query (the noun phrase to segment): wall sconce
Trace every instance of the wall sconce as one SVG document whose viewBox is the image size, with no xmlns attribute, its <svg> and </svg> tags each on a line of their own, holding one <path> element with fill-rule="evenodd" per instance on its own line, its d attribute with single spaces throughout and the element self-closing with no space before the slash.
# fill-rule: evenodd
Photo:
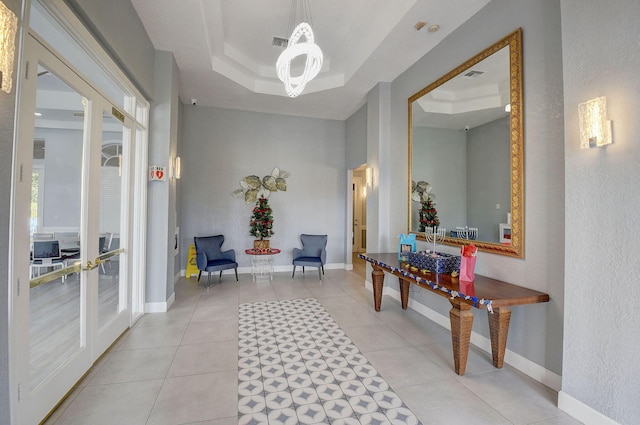
<svg viewBox="0 0 640 425">
<path fill-rule="evenodd" d="M 18 23 L 17 17 L 4 3 L 0 1 L 0 89 L 5 92 L 10 93 L 12 86 L 12 74 L 14 65 L 15 49 L 15 36 L 17 31 Z"/>
<path fill-rule="evenodd" d="M 178 179 L 180 179 L 181 175 L 181 158 L 177 155 L 173 161 L 172 171 L 173 169 L 173 178 Z"/>
<path fill-rule="evenodd" d="M 580 148 L 585 149 L 593 147 L 601 147 L 612 143 L 612 138 L 611 121 L 607 120 L 607 114 L 606 97 L 602 96 L 579 104 L 580 142 Z"/>
<path fill-rule="evenodd" d="M 372 169 L 369 167 L 368 166 L 365 170 L 365 174 L 366 184 L 367 187 L 372 188 L 373 184 Z"/>
</svg>

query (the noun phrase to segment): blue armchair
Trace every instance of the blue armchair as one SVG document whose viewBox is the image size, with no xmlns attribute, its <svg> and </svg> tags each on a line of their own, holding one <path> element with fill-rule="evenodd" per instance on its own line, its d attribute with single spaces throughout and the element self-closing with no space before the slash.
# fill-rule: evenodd
<svg viewBox="0 0 640 425">
<path fill-rule="evenodd" d="M 237 282 L 238 280 L 237 269 L 238 265 L 236 261 L 235 251 L 233 249 L 225 251 L 221 251 L 221 246 L 224 241 L 224 235 L 216 235 L 218 236 L 194 237 L 194 242 L 196 250 L 196 261 L 199 271 L 198 278 L 198 282 L 203 271 L 208 272 L 207 288 L 210 286 L 210 276 L 211 272 L 220 271 L 219 281 L 221 280 L 222 270 L 234 269 Z"/>
<path fill-rule="evenodd" d="M 322 275 L 324 275 L 324 265 L 326 261 L 326 253 L 327 235 L 312 235 L 302 234 L 300 237 L 303 247 L 302 249 L 296 248 L 293 249 L 293 269 L 292 280 L 295 275 L 296 266 L 303 266 L 303 275 L 305 266 L 317 267 L 320 281 L 322 281 Z"/>
</svg>

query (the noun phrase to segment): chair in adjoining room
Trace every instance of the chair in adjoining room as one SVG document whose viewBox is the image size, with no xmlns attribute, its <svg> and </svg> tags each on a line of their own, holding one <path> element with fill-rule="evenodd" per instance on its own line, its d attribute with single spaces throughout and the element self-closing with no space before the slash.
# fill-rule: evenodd
<svg viewBox="0 0 640 425">
<path fill-rule="evenodd" d="M 35 240 L 33 243 L 33 247 L 32 258 L 30 266 L 30 279 L 33 279 L 35 275 L 34 272 L 37 268 L 39 277 L 41 268 L 49 269 L 64 268 L 65 266 L 64 262 L 61 256 L 59 244 L 59 240 Z M 62 280 L 64 281 L 64 276 Z"/>
<path fill-rule="evenodd" d="M 293 249 L 293 270 L 292 279 L 295 277 L 296 266 L 302 266 L 304 275 L 304 267 L 306 266 L 317 267 L 320 281 L 322 281 L 322 275 L 324 275 L 324 265 L 326 261 L 326 253 L 327 235 L 314 235 L 302 234 L 300 238 L 302 245 L 302 249 L 296 248 Z"/>
<path fill-rule="evenodd" d="M 107 241 L 107 236 L 106 234 L 102 234 L 99 236 L 98 255 L 101 255 L 106 252 L 105 248 Z M 104 261 L 100 263 L 100 268 L 103 274 L 107 273 L 106 272 L 104 265 Z"/>
<path fill-rule="evenodd" d="M 238 280 L 237 269 L 238 265 L 234 249 L 223 251 L 220 249 L 224 241 L 224 235 L 215 235 L 217 236 L 198 237 L 194 237 L 194 242 L 196 250 L 196 261 L 199 271 L 198 282 L 203 271 L 208 272 L 207 288 L 210 286 L 210 276 L 211 272 L 220 271 L 219 281 L 221 281 L 222 270 L 234 269 L 237 282 Z"/>
</svg>

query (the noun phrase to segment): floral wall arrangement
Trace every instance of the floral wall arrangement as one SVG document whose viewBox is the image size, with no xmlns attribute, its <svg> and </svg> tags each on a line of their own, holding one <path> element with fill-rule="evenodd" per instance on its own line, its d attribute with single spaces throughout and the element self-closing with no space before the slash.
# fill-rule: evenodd
<svg viewBox="0 0 640 425">
<path fill-rule="evenodd" d="M 240 198 L 244 198 L 246 204 L 250 204 L 254 203 L 260 198 L 269 198 L 271 192 L 282 191 L 287 191 L 286 179 L 291 175 L 288 171 L 281 170 L 277 167 L 272 170 L 271 175 L 265 176 L 261 179 L 257 175 L 252 175 L 245 177 L 239 182 L 241 187 L 233 192 L 233 196 Z"/>
</svg>

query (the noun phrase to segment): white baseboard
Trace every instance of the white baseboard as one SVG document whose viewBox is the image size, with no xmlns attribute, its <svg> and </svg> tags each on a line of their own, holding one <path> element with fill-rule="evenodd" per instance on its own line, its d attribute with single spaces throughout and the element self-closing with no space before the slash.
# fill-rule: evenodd
<svg viewBox="0 0 640 425">
<path fill-rule="evenodd" d="M 564 392 L 560 391 L 558 394 L 558 407 L 568 414 L 586 425 L 620 425 L 619 423 L 611 419 L 587 405 Z"/>
<path fill-rule="evenodd" d="M 508 349 L 505 352 L 504 362 L 541 383 L 559 392 L 561 388 L 561 376 L 551 371 Z M 409 299 L 408 307 L 440 325 L 450 331 L 450 319 L 416 301 Z M 471 337 L 471 343 L 491 355 L 491 346 L 490 339 L 473 331 Z M 383 295 L 388 295 L 400 302 L 400 293 L 396 289 L 385 286 L 383 288 Z M 373 292 L 373 286 L 371 282 L 366 279 L 365 288 Z"/>
<path fill-rule="evenodd" d="M 144 308 L 145 313 L 152 313 L 167 312 L 171 306 L 175 301 L 175 293 L 174 291 L 166 302 L 161 302 L 145 303 Z"/>
<path fill-rule="evenodd" d="M 337 263 L 331 263 L 329 264 L 325 264 L 324 268 L 325 270 L 336 269 L 353 270 L 353 264 Z M 274 272 L 293 272 L 293 266 L 291 265 L 274 265 Z M 244 266 L 237 269 L 238 274 L 251 274 L 252 270 L 252 266 Z M 186 277 L 186 269 L 181 269 L 179 276 Z M 234 274 L 234 269 L 223 271 L 223 275 L 226 274 Z M 315 267 L 311 269 L 315 271 Z M 194 276 L 198 275 L 191 275 Z"/>
</svg>

